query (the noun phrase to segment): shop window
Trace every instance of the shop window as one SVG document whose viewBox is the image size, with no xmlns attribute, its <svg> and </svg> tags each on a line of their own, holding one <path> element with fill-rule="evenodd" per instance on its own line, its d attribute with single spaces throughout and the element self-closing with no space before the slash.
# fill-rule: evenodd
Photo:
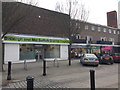
<svg viewBox="0 0 120 90">
<path fill-rule="evenodd" d="M 35 50 L 33 45 L 20 44 L 20 60 L 28 60 L 35 59 Z"/>
<path fill-rule="evenodd" d="M 42 53 L 43 48 L 42 47 L 44 46 L 44 58 L 60 58 L 60 46 L 59 45 L 34 45 L 30 44 L 32 45 L 26 44 L 20 44 L 20 60 L 29 60 L 38 59 L 38 54 L 39 56 L 39 58 L 42 59 L 43 54 L 42 56 L 43 52 Z"/>
<path fill-rule="evenodd" d="M 60 58 L 60 46 L 58 45 L 46 45 L 45 47 L 45 51 L 44 49 L 45 53 L 44 57 L 47 58 Z"/>
<path fill-rule="evenodd" d="M 79 48 L 72 48 L 71 51 L 71 58 L 80 58 L 82 56 L 84 56 L 82 55 L 86 53 L 86 49 L 83 47 Z"/>
</svg>

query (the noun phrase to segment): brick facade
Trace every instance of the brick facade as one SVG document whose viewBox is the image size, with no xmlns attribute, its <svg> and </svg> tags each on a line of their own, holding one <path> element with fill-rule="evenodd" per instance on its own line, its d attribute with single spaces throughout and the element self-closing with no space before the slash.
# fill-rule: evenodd
<svg viewBox="0 0 120 90">
<path fill-rule="evenodd" d="M 109 41 L 111 39 L 109 38 L 114 38 L 115 42 L 114 44 L 118 44 L 118 36 L 120 32 L 120 30 L 119 29 L 106 26 L 96 24 L 85 22 L 86 23 L 82 22 L 81 21 L 82 27 L 79 32 L 81 33 L 79 33 L 82 38 L 85 39 L 87 35 L 88 36 L 91 36 L 92 38 L 92 43 L 94 44 L 97 42 L 95 41 L 101 40 L 101 37 L 106 37 L 106 41 Z M 85 26 L 88 26 L 88 29 L 85 29 Z M 100 32 L 98 31 L 98 27 L 100 27 Z M 104 32 L 104 27 L 106 30 L 106 32 Z M 111 33 L 109 33 L 109 28 L 111 31 Z M 92 27 L 94 27 L 94 30 L 92 30 Z M 115 35 L 114 33 L 114 29 L 116 33 Z"/>
</svg>

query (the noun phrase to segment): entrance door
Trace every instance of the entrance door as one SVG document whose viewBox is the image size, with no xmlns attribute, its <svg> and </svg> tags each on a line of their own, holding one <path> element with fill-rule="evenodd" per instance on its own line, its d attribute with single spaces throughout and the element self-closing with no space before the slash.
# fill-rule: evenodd
<svg viewBox="0 0 120 90">
<path fill-rule="evenodd" d="M 39 49 L 34 50 L 36 51 L 36 57 L 35 55 L 36 61 L 38 61 L 42 60 L 42 51 L 43 50 Z"/>
<path fill-rule="evenodd" d="M 35 54 L 36 61 L 38 61 L 42 60 L 42 54 L 43 48 L 42 50 L 42 45 L 35 45 L 35 50 L 36 56 Z"/>
</svg>

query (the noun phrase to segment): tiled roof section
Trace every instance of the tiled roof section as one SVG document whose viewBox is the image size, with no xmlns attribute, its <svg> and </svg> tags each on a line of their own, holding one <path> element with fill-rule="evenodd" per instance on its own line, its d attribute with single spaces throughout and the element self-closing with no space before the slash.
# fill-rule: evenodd
<svg viewBox="0 0 120 90">
<path fill-rule="evenodd" d="M 69 18 L 69 16 L 65 14 L 59 13 L 54 11 L 46 10 L 48 9 L 38 8 L 38 7 L 25 4 L 21 3 L 16 3 L 16 4 L 20 4 L 20 9 L 16 10 L 20 12 L 18 12 L 12 16 L 13 18 L 10 20 L 6 22 L 12 23 L 11 22 L 16 20 L 16 18 L 20 15 L 18 14 L 22 15 L 26 15 L 26 14 L 23 13 L 27 13 L 27 15 L 23 20 L 20 21 L 20 23 L 13 26 L 9 33 L 13 33 L 26 34 L 41 35 L 50 36 L 65 37 L 64 32 L 67 28 L 68 30 L 68 25 L 65 21 L 67 21 Z M 4 23 L 3 26 L 3 31 L 4 33 L 7 29 L 7 25 L 6 27 Z M 15 2 L 10 2 L 8 3 L 12 5 L 13 3 L 15 4 Z M 12 10 L 12 8 L 10 9 L 7 10 Z M 2 4 L 6 4 L 5 2 Z M 12 7 L 14 8 L 16 7 Z M 29 7 L 31 8 L 28 8 Z M 64 23 L 63 21 L 64 20 Z"/>
</svg>

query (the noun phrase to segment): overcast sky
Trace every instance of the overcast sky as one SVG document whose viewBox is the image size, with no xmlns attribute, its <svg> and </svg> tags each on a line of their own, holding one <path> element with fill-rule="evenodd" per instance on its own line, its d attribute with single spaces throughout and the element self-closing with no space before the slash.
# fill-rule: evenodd
<svg viewBox="0 0 120 90">
<path fill-rule="evenodd" d="M 115 10 L 118 11 L 118 1 L 120 1 L 120 0 L 78 0 L 78 1 L 83 3 L 86 7 L 87 10 L 88 8 L 89 12 L 89 16 L 87 21 L 93 23 L 104 25 L 107 25 L 107 18 L 106 14 L 107 12 Z M 64 2 L 65 0 L 35 0 L 38 2 L 39 1 L 38 6 L 44 8 L 52 10 L 55 10 L 55 6 L 57 2 L 62 1 Z"/>
</svg>

